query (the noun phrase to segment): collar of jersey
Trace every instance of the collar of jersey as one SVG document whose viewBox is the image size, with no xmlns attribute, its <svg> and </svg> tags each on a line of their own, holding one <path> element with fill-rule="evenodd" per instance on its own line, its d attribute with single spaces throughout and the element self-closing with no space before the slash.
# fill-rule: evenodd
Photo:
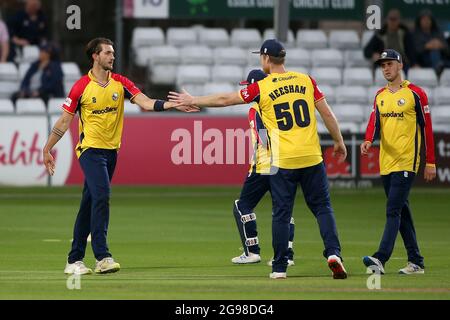
<svg viewBox="0 0 450 320">
<path fill-rule="evenodd" d="M 408 85 L 411 83 L 407 80 L 403 80 L 401 84 L 400 85 L 400 89 L 408 87 Z M 388 83 L 385 88 L 389 91 L 389 92 L 394 93 L 390 88 Z"/>
<path fill-rule="evenodd" d="M 88 75 L 91 80 L 95 82 L 100 86 L 104 88 L 106 88 L 108 85 L 110 81 L 111 77 L 111 73 L 112 72 L 108 71 L 108 81 L 106 83 L 102 83 L 99 81 L 97 79 L 94 75 L 91 68 L 91 70 L 89 70 Z"/>
</svg>

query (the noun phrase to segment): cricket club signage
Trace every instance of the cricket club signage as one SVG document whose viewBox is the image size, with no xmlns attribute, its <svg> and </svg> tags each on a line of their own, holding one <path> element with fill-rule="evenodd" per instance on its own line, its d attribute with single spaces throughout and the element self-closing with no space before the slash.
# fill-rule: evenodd
<svg viewBox="0 0 450 320">
<path fill-rule="evenodd" d="M 42 149 L 46 142 L 48 135 L 48 121 L 46 117 L 39 117 L 31 116 L 25 117 L 5 116 L 0 118 L 0 185 L 46 185 L 48 180 L 47 172 L 43 163 Z M 56 169 L 55 174 L 52 178 L 52 185 L 64 185 L 71 167 L 73 151 L 72 143 L 69 130 L 55 147 L 52 153 L 56 161 Z"/>
</svg>

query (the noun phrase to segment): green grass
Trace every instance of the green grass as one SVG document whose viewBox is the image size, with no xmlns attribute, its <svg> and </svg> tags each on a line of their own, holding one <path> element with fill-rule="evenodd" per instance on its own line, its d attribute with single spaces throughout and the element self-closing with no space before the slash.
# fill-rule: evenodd
<svg viewBox="0 0 450 320">
<path fill-rule="evenodd" d="M 288 280 L 273 281 L 268 278 L 270 269 L 265 263 L 272 257 L 271 238 L 271 213 L 270 197 L 265 197 L 256 210 L 262 251 L 263 263 L 245 266 L 231 265 L 230 258 L 240 254 L 240 245 L 231 209 L 233 201 L 238 195 L 240 189 L 217 187 L 204 188 L 184 187 L 115 187 L 112 194 L 109 245 L 114 257 L 122 264 L 122 270 L 117 274 L 84 276 L 81 281 L 81 290 L 67 290 L 66 278 L 62 272 L 69 247 L 73 225 L 81 194 L 80 187 L 65 188 L 0 188 L 0 299 L 320 299 L 450 299 L 450 211 L 450 189 L 414 189 L 410 198 L 420 246 L 426 262 L 426 275 L 400 276 L 396 271 L 407 263 L 405 252 L 400 236 L 392 259 L 387 265 L 387 274 L 381 280 L 382 290 L 368 290 L 366 286 L 367 276 L 360 257 L 374 252 L 381 236 L 385 220 L 384 215 L 385 199 L 381 189 L 361 190 L 332 190 L 332 198 L 349 278 L 345 280 L 333 280 L 322 256 L 322 244 L 315 219 L 306 207 L 299 193 L 294 212 L 296 220 L 295 257 L 296 265 L 288 269 Z M 85 262 L 91 267 L 95 261 L 89 246 Z"/>
</svg>

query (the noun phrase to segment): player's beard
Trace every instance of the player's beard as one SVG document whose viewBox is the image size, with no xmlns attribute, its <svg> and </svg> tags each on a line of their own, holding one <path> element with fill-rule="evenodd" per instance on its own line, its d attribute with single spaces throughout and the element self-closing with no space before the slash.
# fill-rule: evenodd
<svg viewBox="0 0 450 320">
<path fill-rule="evenodd" d="M 112 71 L 113 69 L 113 64 L 114 62 L 110 64 L 107 62 L 103 62 L 105 63 L 101 63 L 100 66 L 106 71 Z"/>
</svg>

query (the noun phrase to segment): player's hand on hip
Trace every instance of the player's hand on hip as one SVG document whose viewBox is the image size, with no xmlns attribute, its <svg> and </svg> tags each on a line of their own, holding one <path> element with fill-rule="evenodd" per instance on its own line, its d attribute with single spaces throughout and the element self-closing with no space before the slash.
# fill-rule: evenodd
<svg viewBox="0 0 450 320">
<path fill-rule="evenodd" d="M 343 162 L 346 158 L 347 154 L 347 150 L 345 145 L 343 141 L 339 141 L 341 142 L 336 142 L 334 143 L 334 147 L 333 156 L 339 158 L 339 162 Z"/>
<path fill-rule="evenodd" d="M 436 167 L 429 166 L 425 166 L 424 175 L 425 180 L 428 182 L 432 181 L 436 176 Z"/>
<path fill-rule="evenodd" d="M 178 106 L 194 106 L 193 99 L 194 101 L 193 96 L 190 95 L 186 90 L 182 89 L 183 92 L 181 93 L 170 91 L 168 97 L 169 101 L 174 103 Z"/>
<path fill-rule="evenodd" d="M 367 155 L 369 150 L 371 147 L 372 143 L 368 141 L 366 141 L 362 143 L 360 147 L 361 153 L 363 155 Z"/>
<path fill-rule="evenodd" d="M 53 157 L 50 152 L 46 151 L 43 152 L 44 164 L 48 172 L 52 177 L 55 171 L 55 162 Z"/>
</svg>

